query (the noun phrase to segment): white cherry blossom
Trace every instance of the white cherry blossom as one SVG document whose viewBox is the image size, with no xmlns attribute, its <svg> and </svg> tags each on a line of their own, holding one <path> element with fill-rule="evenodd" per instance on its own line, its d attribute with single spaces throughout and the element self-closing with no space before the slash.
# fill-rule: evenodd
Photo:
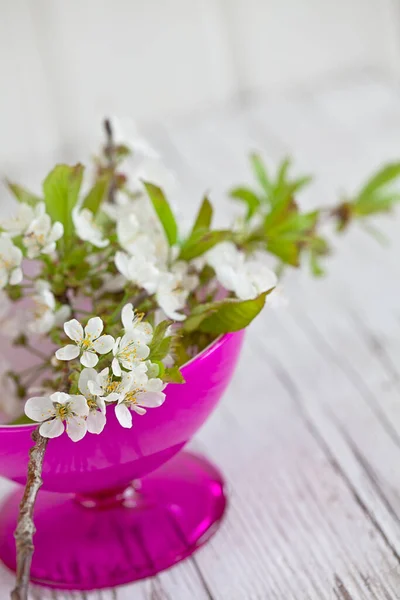
<svg viewBox="0 0 400 600">
<path fill-rule="evenodd" d="M 199 279 L 197 274 L 190 274 L 188 262 L 178 261 L 172 265 L 170 272 L 163 272 L 160 278 L 156 294 L 157 301 L 160 307 L 168 318 L 177 321 L 182 321 L 187 317 L 181 311 L 184 309 L 189 293 L 198 287 Z"/>
<path fill-rule="evenodd" d="M 29 323 L 29 328 L 32 333 L 43 334 L 48 333 L 53 327 L 62 325 L 70 317 L 71 311 L 70 306 L 64 305 L 56 309 L 56 301 L 54 295 L 51 290 L 50 284 L 43 280 L 36 280 L 35 285 L 36 292 L 33 297 L 34 305 L 33 314 L 34 320 Z"/>
<path fill-rule="evenodd" d="M 77 235 L 81 240 L 90 242 L 90 243 L 99 248 L 103 248 L 109 245 L 109 241 L 103 237 L 103 233 L 100 227 L 95 223 L 93 214 L 89 209 L 85 208 L 82 209 L 78 208 L 73 210 L 73 220 Z"/>
<path fill-rule="evenodd" d="M 34 219 L 40 217 L 45 211 L 45 207 L 44 203 L 40 203 L 34 208 L 25 203 L 19 203 L 17 211 L 15 215 L 9 218 L 3 219 L 0 224 L 3 230 L 12 237 L 24 234 L 31 224 Z"/>
<path fill-rule="evenodd" d="M 97 391 L 97 380 L 99 375 L 93 368 L 84 368 L 80 374 L 78 384 L 79 390 L 86 400 L 89 409 L 89 413 L 87 419 L 87 428 L 89 433 L 100 434 L 104 429 L 106 422 L 106 406 L 104 398 L 100 395 L 96 394 L 94 387 Z"/>
<path fill-rule="evenodd" d="M 86 367 L 94 367 L 99 361 L 97 354 L 106 354 L 112 350 L 115 342 L 114 338 L 110 335 L 101 335 L 104 327 L 103 322 L 100 317 L 94 317 L 89 320 L 85 328 L 75 319 L 70 320 L 64 324 L 64 330 L 66 334 L 76 344 L 70 344 L 56 351 L 56 359 L 66 361 L 75 359 L 81 354 L 80 362 Z"/>
<path fill-rule="evenodd" d="M 150 350 L 145 342 L 141 331 L 131 328 L 121 337 L 117 338 L 113 350 L 114 358 L 112 362 L 112 371 L 118 378 L 122 373 L 122 367 L 131 372 L 139 362 L 144 360 L 149 356 Z"/>
<path fill-rule="evenodd" d="M 98 373 L 96 379 L 89 381 L 89 388 L 93 394 L 100 396 L 107 403 L 118 401 L 122 397 L 130 390 L 135 381 L 139 382 L 143 384 L 147 382 L 147 364 L 143 362 L 135 366 L 133 371 L 127 372 L 123 372 L 121 379 L 116 380 L 108 367 Z"/>
<path fill-rule="evenodd" d="M 7 284 L 14 285 L 21 283 L 23 276 L 21 265 L 23 257 L 22 252 L 17 246 L 15 246 L 10 238 L 4 234 L 0 236 L 0 289 L 3 289 Z"/>
<path fill-rule="evenodd" d="M 66 431 L 71 440 L 75 442 L 81 440 L 85 435 L 87 431 L 87 419 L 89 412 L 89 408 L 85 398 L 81 395 L 70 395 L 63 392 L 56 392 L 48 396 L 42 396 L 29 398 L 25 405 L 25 413 L 31 420 L 41 423 L 39 430 L 40 434 L 44 437 L 51 438 L 59 437 L 64 431 L 64 422 L 66 425 Z"/>
<path fill-rule="evenodd" d="M 150 323 L 146 322 L 143 322 L 143 314 L 138 312 L 133 309 L 132 303 L 127 303 L 123 308 L 121 314 L 121 318 L 124 329 L 127 334 L 132 331 L 138 334 L 142 339 L 145 344 L 149 344 L 151 342 L 153 335 L 153 329 Z"/>
<path fill-rule="evenodd" d="M 184 308 L 188 295 L 188 291 L 184 289 L 181 279 L 178 275 L 166 272 L 161 275 L 156 294 L 156 299 L 160 307 L 168 318 L 177 321 L 181 321 L 185 320 L 186 316 L 180 312 Z"/>
<path fill-rule="evenodd" d="M 269 290 L 275 287 L 277 283 L 277 279 L 276 275 L 266 263 L 263 255 L 259 253 L 253 257 L 247 257 L 231 242 L 222 242 L 209 251 L 206 256 L 208 264 L 214 268 L 218 282 L 227 290 L 234 292 L 239 299 L 245 300 L 254 298 L 261 293 Z"/>
<path fill-rule="evenodd" d="M 115 410 L 116 416 L 121 426 L 125 428 L 132 428 L 132 410 L 141 415 L 145 414 L 147 408 L 153 408 L 161 406 L 165 400 L 166 394 L 162 391 L 165 386 L 161 379 L 158 378 L 149 379 L 145 384 L 140 384 L 136 381 L 134 381 L 129 391 L 119 400 Z"/>
<path fill-rule="evenodd" d="M 142 254 L 134 256 L 130 256 L 126 253 L 118 251 L 115 256 L 115 264 L 119 272 L 129 281 L 145 289 L 149 294 L 153 294 L 156 291 L 160 276 L 160 271 L 155 265 L 153 260 Z"/>
<path fill-rule="evenodd" d="M 23 243 L 27 250 L 27 254 L 29 258 L 35 258 L 42 254 L 52 254 L 56 248 L 56 242 L 63 236 L 64 230 L 62 223 L 57 221 L 53 224 L 50 217 L 45 211 L 45 207 L 44 203 L 40 203 L 37 207 L 37 211 L 33 220 L 24 232 Z"/>
</svg>

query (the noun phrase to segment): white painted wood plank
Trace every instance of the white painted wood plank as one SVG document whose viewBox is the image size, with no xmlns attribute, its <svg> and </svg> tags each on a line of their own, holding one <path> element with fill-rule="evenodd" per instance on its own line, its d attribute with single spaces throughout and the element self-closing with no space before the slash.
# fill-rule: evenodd
<svg viewBox="0 0 400 600">
<path fill-rule="evenodd" d="M 107 0 L 73 0 L 67 3 L 57 0 L 40 0 L 36 5 L 36 22 L 41 51 L 47 74 L 53 86 L 64 143 L 87 147 L 95 128 L 106 114 L 130 115 L 140 120 L 179 111 L 192 111 L 200 107 L 225 100 L 231 95 L 234 85 L 218 4 L 210 0 L 187 3 L 183 0 L 167 0 L 163 2 L 133 2 L 129 0 L 117 0 L 111 3 Z"/>
<path fill-rule="evenodd" d="M 241 89 L 260 89 L 264 91 L 306 83 L 322 77 L 328 78 L 332 73 L 366 67 L 398 73 L 398 7 L 390 0 L 372 0 L 368 2 L 361 0 L 327 2 L 321 3 L 316 0 L 283 2 L 277 0 L 232 0 L 223 3 L 226 12 Z"/>
<path fill-rule="evenodd" d="M 54 113 L 51 95 L 36 44 L 36 37 L 31 18 L 29 0 L 16 0 L 2 6 L 0 22 L 0 38 L 1 42 L 0 63 L 0 73 L 2 84 L 2 91 L 0 97 L 0 127 L 1 137 L 0 160 L 0 176 L 3 177 L 7 172 L 11 177 L 17 172 L 21 172 L 21 165 L 27 168 L 29 164 L 38 167 L 41 158 L 46 157 L 59 145 L 57 126 Z"/>
<path fill-rule="evenodd" d="M 321 403 L 321 399 L 314 394 L 314 399 L 309 407 L 311 413 L 323 435 L 328 437 L 330 449 L 345 469 L 350 482 L 354 480 L 357 491 L 360 487 L 362 497 L 372 509 L 372 514 L 379 514 L 379 523 L 383 523 L 386 533 L 391 536 L 395 535 L 394 542 L 398 547 L 398 525 L 396 520 L 387 508 L 384 502 L 356 458 L 352 454 L 352 448 L 348 441 L 339 427 L 319 410 Z M 394 458 L 398 449 L 390 445 L 391 441 L 383 430 L 381 434 L 380 443 L 382 450 L 379 458 L 375 459 L 375 465 L 384 464 L 391 465 L 389 457 Z M 336 383 L 338 391 L 340 393 L 346 390 L 350 398 L 355 394 L 361 395 L 350 379 L 339 370 L 335 369 L 335 377 L 332 377 L 332 383 Z M 362 393 L 359 402 L 350 419 L 355 428 L 361 430 L 363 421 L 359 419 L 366 412 L 370 411 L 369 407 L 365 405 Z M 375 415 L 370 413 L 369 423 L 366 429 L 367 433 L 364 437 L 364 446 L 370 443 L 370 432 L 375 430 L 377 425 Z M 204 147 L 208 144 L 215 149 L 216 140 L 204 133 L 208 129 L 202 126 L 200 139 L 207 140 L 203 142 Z M 318 362 L 318 367 L 313 369 L 311 375 L 307 381 L 301 380 L 304 388 L 308 390 L 316 375 L 322 369 Z M 287 348 L 290 347 L 291 339 L 290 335 L 283 347 L 282 361 L 294 360 L 293 356 L 288 356 Z M 319 397 L 323 392 L 326 386 L 329 390 L 329 380 L 323 376 L 320 383 L 325 387 L 317 390 Z M 271 332 L 268 328 L 264 334 L 263 339 L 270 339 Z M 345 409 L 346 394 L 343 403 L 343 413 L 349 421 L 349 417 Z M 329 407 L 335 407 L 335 397 L 327 402 Z M 199 139 L 196 137 L 192 150 L 199 147 Z M 298 348 L 298 354 L 304 353 L 304 344 Z M 228 140 L 230 148 L 234 147 L 231 136 Z M 331 363 L 328 359 L 326 363 L 327 369 L 331 370 Z M 216 174 L 222 159 L 219 157 L 215 173 Z M 323 305 L 326 299 L 320 296 L 319 300 Z M 188 147 L 184 147 L 186 154 L 190 153 Z M 318 153 L 321 149 L 317 146 L 314 151 Z M 272 353 L 275 347 L 271 343 Z M 342 148 L 345 141 L 345 137 L 342 141 Z M 196 164 L 198 164 L 198 159 L 196 154 Z M 186 135 L 185 139 L 190 143 Z M 308 358 L 307 352 L 304 357 Z M 338 148 L 340 147 L 338 137 Z M 362 257 L 361 253 L 358 258 Z M 315 131 L 311 132 L 315 135 Z"/>
</svg>

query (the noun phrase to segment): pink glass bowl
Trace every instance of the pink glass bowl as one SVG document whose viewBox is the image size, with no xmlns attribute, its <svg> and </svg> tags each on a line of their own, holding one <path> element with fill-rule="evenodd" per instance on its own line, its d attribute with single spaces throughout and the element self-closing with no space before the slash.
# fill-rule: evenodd
<svg viewBox="0 0 400 600">
<path fill-rule="evenodd" d="M 68 590 L 89 590 L 113 587 L 153 575 L 188 556 L 211 536 L 223 516 L 226 504 L 222 475 L 208 461 L 188 452 L 179 452 L 206 420 L 220 399 L 234 372 L 244 335 L 243 331 L 222 336 L 182 369 L 186 384 L 169 384 L 166 389 L 166 401 L 160 408 L 148 410 L 145 416 L 134 415 L 134 427 L 130 430 L 121 428 L 115 417 L 112 407 L 108 408 L 106 428 L 101 435 L 87 435 L 80 443 L 73 443 L 66 435 L 50 441 L 44 461 L 43 482 L 35 510 L 35 522 L 37 529 L 31 575 L 33 583 Z M 27 458 L 34 426 L 0 426 L 0 475 L 22 484 L 26 481 Z M 0 557 L 9 568 L 16 570 L 15 545 L 13 537 L 22 489 L 9 497 L 0 509 Z"/>
</svg>

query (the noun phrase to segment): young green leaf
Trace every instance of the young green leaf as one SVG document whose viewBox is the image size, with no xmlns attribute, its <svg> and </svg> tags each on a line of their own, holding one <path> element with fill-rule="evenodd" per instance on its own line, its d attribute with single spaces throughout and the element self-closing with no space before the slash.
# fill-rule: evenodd
<svg viewBox="0 0 400 600">
<path fill-rule="evenodd" d="M 223 241 L 230 240 L 232 237 L 232 232 L 227 230 L 217 230 L 205 232 L 199 230 L 194 234 L 182 245 L 179 257 L 180 260 L 189 261 L 197 257 L 202 255 L 217 244 Z"/>
<path fill-rule="evenodd" d="M 211 225 L 213 214 L 213 209 L 209 200 L 206 196 L 203 200 L 190 235 L 189 238 L 191 237 L 199 231 L 205 232 L 209 230 Z"/>
<path fill-rule="evenodd" d="M 250 162 L 254 173 L 256 178 L 261 186 L 261 187 L 268 197 L 271 190 L 271 183 L 268 176 L 266 168 L 260 156 L 256 153 L 252 153 L 250 156 Z"/>
<path fill-rule="evenodd" d="M 353 203 L 353 216 L 366 216 L 381 213 L 390 212 L 395 204 L 400 201 L 400 192 L 394 192 L 389 195 L 387 190 L 385 195 L 376 192 L 370 195 L 359 198 Z"/>
<path fill-rule="evenodd" d="M 110 178 L 108 174 L 107 174 L 100 177 L 95 183 L 84 199 L 82 206 L 82 208 L 87 208 L 95 215 L 98 211 L 102 203 L 106 196 L 109 186 L 110 182 Z"/>
<path fill-rule="evenodd" d="M 171 345 L 172 337 L 170 336 L 165 337 L 168 328 L 171 324 L 171 321 L 167 320 L 164 320 L 157 325 L 153 333 L 153 337 L 149 346 L 150 349 L 149 360 L 154 361 L 160 361 L 168 354 Z"/>
<path fill-rule="evenodd" d="M 174 367 L 165 368 L 165 370 L 162 377 L 163 381 L 167 383 L 176 383 L 180 384 L 185 383 L 185 380 L 178 366 L 172 366 Z"/>
<path fill-rule="evenodd" d="M 13 194 L 14 196 L 19 202 L 27 204 L 33 207 L 43 200 L 25 188 L 19 185 L 6 180 L 6 184 L 8 188 Z"/>
<path fill-rule="evenodd" d="M 288 174 L 289 169 L 292 163 L 290 158 L 286 158 L 282 162 L 278 170 L 276 181 L 272 186 L 271 197 L 271 204 L 274 206 L 281 203 L 289 202 L 294 196 L 294 195 L 311 182 L 312 178 L 311 176 L 303 176 L 297 179 L 290 180 Z"/>
<path fill-rule="evenodd" d="M 84 168 L 81 164 L 71 166 L 60 164 L 53 169 L 46 178 L 43 183 L 44 198 L 47 212 L 53 221 L 58 221 L 62 223 L 64 227 L 64 241 L 66 245 L 70 242 L 73 230 L 72 212 L 78 200 L 80 188 L 82 183 Z"/>
<path fill-rule="evenodd" d="M 240 300 L 229 298 L 219 301 L 198 306 L 184 322 L 183 327 L 184 331 L 190 332 L 197 330 L 211 333 L 218 335 L 243 329 L 249 325 L 253 319 L 257 316 L 264 306 L 266 297 L 272 290 L 271 289 L 250 300 Z"/>
<path fill-rule="evenodd" d="M 319 215 L 319 210 L 301 214 L 296 207 L 294 212 L 290 212 L 277 223 L 268 221 L 269 215 L 267 216 L 265 229 L 267 250 L 278 257 L 285 263 L 295 267 L 300 265 L 300 251 L 310 246 L 315 238 L 315 230 Z"/>
<path fill-rule="evenodd" d="M 147 192 L 164 230 L 169 244 L 171 247 L 177 243 L 178 233 L 178 227 L 174 216 L 169 204 L 161 188 L 149 182 L 143 182 Z"/>
<path fill-rule="evenodd" d="M 230 195 L 231 198 L 238 200 L 242 202 L 247 206 L 246 221 L 249 221 L 253 215 L 257 212 L 260 207 L 261 203 L 256 193 L 249 189 L 244 187 L 238 187 L 231 190 Z"/>
<path fill-rule="evenodd" d="M 361 190 L 358 195 L 358 201 L 362 200 L 370 196 L 379 190 L 393 183 L 400 175 L 400 161 L 395 163 L 391 163 L 378 170 L 366 183 Z"/>
</svg>

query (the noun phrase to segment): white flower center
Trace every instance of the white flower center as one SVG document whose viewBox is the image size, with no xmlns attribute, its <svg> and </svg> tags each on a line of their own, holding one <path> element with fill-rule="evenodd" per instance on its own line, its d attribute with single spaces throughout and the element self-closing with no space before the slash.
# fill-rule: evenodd
<svg viewBox="0 0 400 600">
<path fill-rule="evenodd" d="M 73 415 L 73 412 L 71 408 L 71 403 L 59 404 L 61 403 L 55 403 L 55 407 L 56 417 L 57 418 L 63 421 L 64 421 Z"/>
</svg>

